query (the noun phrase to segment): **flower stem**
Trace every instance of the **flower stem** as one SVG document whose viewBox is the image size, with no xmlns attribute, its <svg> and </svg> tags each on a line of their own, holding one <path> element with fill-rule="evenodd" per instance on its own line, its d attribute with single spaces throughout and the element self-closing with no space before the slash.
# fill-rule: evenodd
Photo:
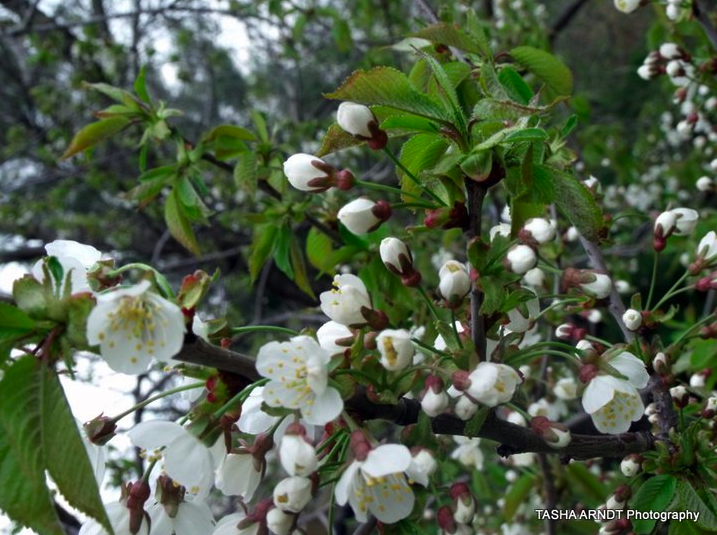
<svg viewBox="0 0 717 535">
<path fill-rule="evenodd" d="M 404 164 L 394 155 L 388 147 L 384 147 L 383 150 L 396 166 L 403 171 L 405 175 L 409 177 L 420 189 L 436 201 L 442 206 L 446 206 L 446 203 L 431 190 L 424 185 L 410 170 L 406 168 Z"/>
<path fill-rule="evenodd" d="M 676 347 L 692 333 L 699 328 L 705 324 L 710 322 L 715 318 L 715 314 L 711 314 L 703 319 L 696 323 L 688 329 L 673 342 L 669 345 Z"/>
<path fill-rule="evenodd" d="M 507 403 L 507 406 L 514 411 L 520 414 L 529 422 L 532 420 L 532 416 L 526 411 L 513 403 Z"/>
<path fill-rule="evenodd" d="M 130 414 L 162 398 L 181 392 L 205 386 L 205 382 L 198 382 L 172 389 L 153 396 L 137 404 L 123 412 L 111 418 L 115 422 L 116 422 Z"/>
<path fill-rule="evenodd" d="M 464 347 L 458 331 L 457 329 L 456 322 L 455 312 L 452 308 L 451 311 L 451 323 L 452 329 L 458 345 L 462 350 Z"/>
<path fill-rule="evenodd" d="M 142 476 L 141 480 L 143 483 L 147 483 L 152 472 L 154 468 L 158 461 L 154 460 L 149 463 Z"/>
<path fill-rule="evenodd" d="M 291 335 L 292 336 L 296 336 L 300 334 L 297 331 L 290 329 L 282 327 L 269 325 L 250 325 L 248 326 L 232 328 L 231 331 L 232 334 L 238 334 L 258 332 L 273 332 Z"/>
<path fill-rule="evenodd" d="M 422 200 L 421 196 L 408 192 L 402 190 L 398 188 L 384 184 L 360 180 L 355 181 L 356 186 L 360 186 L 373 190 L 386 192 L 394 194 L 401 196 L 410 197 L 418 201 Z M 432 207 L 434 206 L 426 203 L 426 207 Z"/>
<path fill-rule="evenodd" d="M 412 342 L 424 349 L 437 355 L 444 357 L 452 358 L 450 354 L 444 351 L 435 348 L 426 344 L 420 340 L 416 338 L 411 338 Z"/>
<path fill-rule="evenodd" d="M 123 266 L 110 272 L 107 276 L 114 277 L 126 271 L 134 269 L 152 273 L 154 276 L 162 296 L 169 299 L 174 299 L 175 295 L 166 278 L 156 269 L 144 263 L 135 262 Z"/>
<path fill-rule="evenodd" d="M 675 283 L 668 291 L 663 297 L 651 310 L 657 310 L 664 303 L 673 296 L 673 292 L 686 280 L 690 273 L 685 272 Z"/>
<path fill-rule="evenodd" d="M 650 304 L 652 300 L 653 295 L 656 284 L 659 255 L 657 250 L 655 249 L 653 259 L 653 267 L 650 286 L 646 304 L 645 305 L 645 310 L 650 310 Z"/>
<path fill-rule="evenodd" d="M 242 403 L 251 393 L 256 388 L 262 386 L 269 382 L 269 379 L 264 378 L 249 385 L 233 397 L 213 414 L 215 418 L 219 418 L 236 405 Z"/>
<path fill-rule="evenodd" d="M 423 287 L 419 285 L 417 289 L 425 301 L 433 317 L 436 321 L 440 321 L 437 311 L 433 302 L 428 295 L 426 291 Z"/>
</svg>

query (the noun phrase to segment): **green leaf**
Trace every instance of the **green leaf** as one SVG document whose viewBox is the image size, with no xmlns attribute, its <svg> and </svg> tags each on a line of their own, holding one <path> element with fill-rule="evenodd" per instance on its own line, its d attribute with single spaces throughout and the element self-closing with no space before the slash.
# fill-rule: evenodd
<svg viewBox="0 0 717 535">
<path fill-rule="evenodd" d="M 7 303 L 0 303 L 0 340 L 14 339 L 25 335 L 33 331 L 35 326 L 35 321 L 28 315 L 18 308 Z"/>
<path fill-rule="evenodd" d="M 436 100 L 418 91 L 413 87 L 404 73 L 389 67 L 377 67 L 367 71 L 356 71 L 346 79 L 339 89 L 332 93 L 324 94 L 326 98 L 351 101 L 367 105 L 383 105 L 447 123 L 451 121 L 451 114 Z"/>
<path fill-rule="evenodd" d="M 116 116 L 92 123 L 83 127 L 80 131 L 76 133 L 69 146 L 61 157 L 62 159 L 66 159 L 99 143 L 119 132 L 125 128 L 131 123 L 130 119 L 120 116 Z"/>
<path fill-rule="evenodd" d="M 290 255 L 291 265 L 293 269 L 294 275 L 293 279 L 297 286 L 305 293 L 315 299 L 315 296 L 308 277 L 303 253 L 301 248 L 297 239 L 293 239 L 291 242 Z"/>
<path fill-rule="evenodd" d="M 381 124 L 381 128 L 385 130 L 398 130 L 406 132 L 416 132 L 439 133 L 439 128 L 435 123 L 425 118 L 412 115 L 391 115 Z"/>
<path fill-rule="evenodd" d="M 314 267 L 322 272 L 331 272 L 333 266 L 326 263 L 333 251 L 333 244 L 331 238 L 316 228 L 312 226 L 308 233 L 306 244 L 306 253 L 309 263 Z"/>
<path fill-rule="evenodd" d="M 505 295 L 505 290 L 501 282 L 494 277 L 488 276 L 481 276 L 478 282 L 483 290 L 484 294 L 484 299 L 480 309 L 481 313 L 485 315 L 491 315 L 500 309 Z"/>
<path fill-rule="evenodd" d="M 604 225 L 602 211 L 587 187 L 573 176 L 557 169 L 536 165 L 533 171 L 538 172 L 546 171 L 551 174 L 554 187 L 556 205 L 560 210 L 580 232 L 587 239 L 594 242 L 600 241 L 600 233 Z"/>
<path fill-rule="evenodd" d="M 597 476 L 588 470 L 583 463 L 578 462 L 574 462 L 567 465 L 566 470 L 568 477 L 568 481 L 578 487 L 595 503 L 604 502 L 607 496 L 606 487 L 600 481 Z"/>
<path fill-rule="evenodd" d="M 146 65 L 143 65 L 134 83 L 134 88 L 135 92 L 140 98 L 144 102 L 148 104 L 150 103 L 150 99 L 149 95 L 147 91 L 146 82 Z"/>
<path fill-rule="evenodd" d="M 257 111 L 252 109 L 250 113 L 255 127 L 258 135 L 261 142 L 266 143 L 270 141 L 267 128 L 265 119 L 261 113 Z"/>
<path fill-rule="evenodd" d="M 535 484 L 535 475 L 527 473 L 525 473 L 512 484 L 505 495 L 505 501 L 503 511 L 506 521 L 511 522 L 519 506 L 524 503 Z"/>
<path fill-rule="evenodd" d="M 448 107 L 452 117 L 452 122 L 458 127 L 459 131 L 465 134 L 466 130 L 466 119 L 463 113 L 454 85 L 448 76 L 442 65 L 434 58 L 427 54 L 421 53 L 421 55 L 428 64 L 441 91 L 447 101 Z"/>
<path fill-rule="evenodd" d="M 204 142 L 210 142 L 222 137 L 227 137 L 243 141 L 256 141 L 256 136 L 250 131 L 244 128 L 232 125 L 219 125 L 211 130 L 204 138 Z"/>
<path fill-rule="evenodd" d="M 200 222 L 204 224 L 208 224 L 207 218 L 209 211 L 197 193 L 189 177 L 182 177 L 176 184 L 174 190 L 177 196 L 177 199 L 181 205 L 182 210 L 190 222 Z"/>
<path fill-rule="evenodd" d="M 181 244 L 191 252 L 198 256 L 202 253 L 185 210 L 178 198 L 178 194 L 175 188 L 167 198 L 164 213 L 166 224 L 171 235 Z"/>
<path fill-rule="evenodd" d="M 290 225 L 286 224 L 280 227 L 276 239 L 276 245 L 274 249 L 274 260 L 277 267 L 291 279 L 294 279 L 294 272 L 291 263 L 290 254 L 291 242 L 295 239 Z"/>
<path fill-rule="evenodd" d="M 22 310 L 32 317 L 41 318 L 45 316 L 47 305 L 45 292 L 42 283 L 36 280 L 33 276 L 28 274 L 15 281 L 13 285 L 13 298 L 18 308 Z"/>
<path fill-rule="evenodd" d="M 470 35 L 454 25 L 445 23 L 437 23 L 415 32 L 412 36 L 428 40 L 436 44 L 441 44 L 486 57 L 490 57 L 490 52 L 484 34 L 478 35 Z"/>
<path fill-rule="evenodd" d="M 464 430 L 465 436 L 470 437 L 477 437 L 491 409 L 489 407 L 485 407 L 481 406 L 473 416 L 466 422 Z"/>
<path fill-rule="evenodd" d="M 563 139 L 567 138 L 568 136 L 577 125 L 578 121 L 577 115 L 573 114 L 566 121 L 560 132 L 560 138 Z"/>
<path fill-rule="evenodd" d="M 695 513 L 699 513 L 699 517 L 696 523 L 697 526 L 711 532 L 717 532 L 717 518 L 714 512 L 710 510 L 689 482 L 681 480 L 677 483 L 676 497 L 677 495 L 675 506 L 671 509 L 679 511 L 691 511 Z M 711 492 L 708 488 L 706 492 Z"/>
<path fill-rule="evenodd" d="M 542 128 L 524 128 L 519 130 L 511 132 L 505 137 L 504 142 L 514 142 L 514 143 L 526 141 L 543 141 L 548 139 L 547 133 Z"/>
<path fill-rule="evenodd" d="M 279 229 L 273 224 L 265 224 L 267 225 L 256 226 L 251 247 L 251 251 L 248 262 L 252 284 L 255 281 L 266 261 L 272 254 L 276 245 L 276 237 Z"/>
<path fill-rule="evenodd" d="M 401 149 L 400 158 L 401 163 L 415 176 L 419 176 L 421 171 L 434 167 L 445 153 L 449 145 L 447 141 L 438 135 L 430 134 L 419 134 L 414 136 L 405 143 Z M 419 195 L 421 190 L 401 169 L 397 169 L 397 172 L 401 178 L 401 186 L 402 190 L 415 195 Z M 411 202 L 411 197 L 405 196 L 403 200 L 406 202 Z"/>
<path fill-rule="evenodd" d="M 664 511 L 671 502 L 676 493 L 677 480 L 673 475 L 663 474 L 651 478 L 641 485 L 632 499 L 631 506 L 638 511 Z M 655 525 L 656 520 L 647 520 L 633 519 L 633 529 L 637 535 L 651 533 Z"/>
<path fill-rule="evenodd" d="M 498 79 L 510 98 L 514 101 L 522 105 L 528 105 L 534 96 L 532 89 L 528 86 L 518 72 L 510 66 L 506 65 L 500 71 L 498 75 Z"/>
<path fill-rule="evenodd" d="M 62 387 L 56 373 L 43 364 L 39 369 L 37 385 L 41 399 L 42 433 L 42 446 L 47 470 L 65 498 L 73 507 L 96 519 L 111 533 L 111 527 L 100 496 L 99 488 L 84 444 Z"/>
<path fill-rule="evenodd" d="M 41 419 L 41 401 L 37 373 L 38 364 L 31 356 L 19 360 L 7 370 L 0 384 L 0 473 L 0 508 L 14 521 L 25 526 L 43 535 L 64 535 L 64 531 L 59 523 L 49 491 L 46 484 L 42 444 Z"/>
<path fill-rule="evenodd" d="M 543 50 L 528 46 L 521 46 L 511 50 L 510 55 L 519 63 L 528 70 L 540 78 L 550 88 L 560 95 L 571 95 L 573 87 L 573 79 L 572 74 L 568 67 L 561 61 L 551 54 Z"/>
<path fill-rule="evenodd" d="M 256 153 L 248 151 L 239 154 L 233 170 L 233 177 L 235 186 L 253 196 L 256 193 L 258 185 L 258 179 L 257 158 Z"/>
<path fill-rule="evenodd" d="M 176 166 L 172 165 L 168 165 L 152 169 L 142 174 L 139 178 L 140 184 L 132 189 L 128 194 L 129 197 L 144 203 L 149 202 L 161 192 L 164 187 L 170 183 L 176 172 Z"/>
<path fill-rule="evenodd" d="M 350 51 L 353 44 L 350 27 L 346 20 L 342 18 L 336 17 L 331 29 L 332 35 L 339 51 L 344 52 Z"/>
</svg>

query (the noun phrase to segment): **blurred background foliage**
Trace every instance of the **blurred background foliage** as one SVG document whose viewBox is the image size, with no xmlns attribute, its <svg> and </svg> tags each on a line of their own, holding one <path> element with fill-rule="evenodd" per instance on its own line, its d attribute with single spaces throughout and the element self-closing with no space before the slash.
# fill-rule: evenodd
<svg viewBox="0 0 717 535">
<path fill-rule="evenodd" d="M 334 215 L 341 203 L 329 196 L 322 207 L 310 207 L 301 194 L 282 190 L 278 201 L 250 188 L 239 188 L 240 179 L 211 164 L 202 165 L 202 177 L 208 188 L 204 200 L 213 213 L 211 226 L 197 228 L 203 256 L 195 258 L 168 234 L 158 203 L 140 206 L 127 195 L 140 176 L 136 145 L 140 134 L 119 136 L 91 150 L 87 157 L 59 160 L 74 133 L 91 120 L 91 113 L 107 105 L 106 96 L 83 89 L 82 82 L 103 82 L 129 89 L 144 64 L 150 94 L 185 113 L 172 122 L 187 140 L 196 141 L 213 126 L 229 123 L 256 129 L 259 111 L 271 135 L 265 166 L 259 171 L 280 178 L 282 158 L 296 151 L 313 152 L 334 116 L 335 102 L 321 98 L 354 70 L 384 63 L 406 68 L 412 63 L 411 48 L 392 47 L 411 32 L 429 24 L 433 15 L 451 21 L 468 6 L 483 16 L 496 52 L 523 44 L 549 48 L 566 61 L 575 74 L 575 96 L 559 114 L 577 114 L 580 121 L 574 135 L 581 179 L 595 173 L 604 186 L 636 184 L 646 172 L 659 173 L 658 181 L 672 184 L 655 204 L 648 199 L 639 211 L 660 210 L 680 194 L 691 196 L 706 157 L 688 143 L 665 145 L 659 116 L 670 109 L 671 89 L 660 81 L 644 82 L 635 73 L 649 49 L 670 38 L 670 27 L 659 8 L 647 7 L 627 17 L 614 9 L 612 2 L 592 0 L 515 0 L 404 2 L 385 0 L 271 0 L 267 1 L 139 0 L 112 2 L 105 0 L 36 1 L 0 0 L 0 234 L 0 262 L 30 261 L 42 255 L 42 243 L 58 238 L 74 239 L 115 255 L 122 262 L 143 261 L 152 263 L 176 282 L 194 269 L 221 270 L 222 278 L 213 286 L 210 315 L 227 315 L 235 325 L 262 322 L 302 327 L 321 322 L 321 318 L 299 312 L 316 303 L 270 262 L 252 284 L 248 276 L 253 229 L 265 211 L 277 211 L 297 222 L 294 231 L 306 236 L 305 210 L 315 210 L 331 231 L 338 231 Z M 393 167 L 364 149 L 345 152 L 340 164 L 376 181 L 392 179 Z M 649 227 L 628 218 L 622 220 L 639 241 L 629 256 L 643 249 L 649 255 Z M 148 170 L 175 157 L 159 144 L 147 154 Z M 326 288 L 330 278 L 320 275 L 310 254 L 309 278 L 316 291 Z M 630 207 L 615 188 L 614 212 Z"/>
</svg>

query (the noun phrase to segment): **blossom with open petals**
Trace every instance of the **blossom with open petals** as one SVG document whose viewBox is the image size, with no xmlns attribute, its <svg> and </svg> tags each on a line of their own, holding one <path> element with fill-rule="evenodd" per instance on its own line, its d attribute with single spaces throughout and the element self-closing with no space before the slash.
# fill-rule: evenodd
<svg viewBox="0 0 717 535">
<path fill-rule="evenodd" d="M 54 256 L 62 266 L 65 278 L 70 273 L 70 294 L 92 291 L 87 279 L 88 270 L 102 257 L 102 253 L 94 247 L 71 240 L 56 240 L 44 246 L 48 256 Z M 44 278 L 42 266 L 44 261 L 40 260 L 32 267 L 32 275 L 41 282 Z M 65 291 L 63 279 L 61 293 Z"/>
<path fill-rule="evenodd" d="M 328 365 L 330 358 L 329 353 L 320 347 L 316 341 L 306 336 L 297 336 L 286 342 L 271 342 L 261 347 L 257 356 L 256 369 L 262 376 L 271 379 L 263 391 L 264 401 L 271 406 L 300 410 L 303 418 L 310 424 L 323 425 L 337 417 L 343 409 L 343 401 L 339 393 L 335 388 L 328 386 Z"/>
<path fill-rule="evenodd" d="M 147 457 L 153 459 L 162 459 L 165 472 L 174 480 L 185 487 L 191 494 L 207 494 L 213 482 L 214 461 L 210 450 L 197 438 L 181 425 L 174 422 L 153 420 L 140 423 L 128 431 L 128 436 L 134 445 L 144 450 Z"/>
<path fill-rule="evenodd" d="M 640 419 L 645 411 L 638 389 L 646 387 L 649 377 L 643 362 L 627 351 L 623 351 L 608 360 L 608 364 L 626 378 L 620 378 L 600 372 L 591 379 L 583 394 L 582 401 L 583 408 L 591 417 L 596 428 L 602 433 L 617 434 L 627 432 L 632 422 Z"/>
<path fill-rule="evenodd" d="M 104 503 L 105 510 L 115 535 L 149 535 L 150 531 L 148 523 L 142 520 L 139 530 L 136 534 L 132 534 L 130 527 L 130 512 L 125 503 L 119 501 L 105 504 Z M 107 532 L 101 524 L 94 519 L 91 518 L 81 526 L 78 535 L 107 535 Z"/>
<path fill-rule="evenodd" d="M 176 508 L 172 515 L 169 514 L 167 509 L 161 503 L 156 503 L 148 508 L 148 513 L 152 521 L 152 535 L 193 535 L 209 533 L 213 530 L 214 526 L 213 516 L 209 508 L 203 501 L 180 501 Z"/>
<path fill-rule="evenodd" d="M 369 451 L 364 460 L 354 460 L 344 471 L 335 488 L 336 502 L 341 505 L 349 503 L 354 511 L 356 518 L 359 522 L 367 522 L 369 513 L 384 523 L 394 523 L 408 516 L 413 508 L 415 498 L 403 472 L 410 467 L 412 460 L 410 452 L 405 446 L 387 443 Z"/>
<path fill-rule="evenodd" d="M 129 374 L 138 374 L 146 371 L 152 359 L 165 360 L 171 359 L 181 350 L 184 341 L 185 325 L 184 317 L 179 307 L 150 290 L 150 282 L 145 280 L 131 287 L 111 291 L 97 296 L 97 304 L 90 313 L 87 320 L 87 339 L 90 345 L 99 345 L 101 355 L 111 368 L 116 371 Z"/>
<path fill-rule="evenodd" d="M 522 381 L 520 375 L 509 365 L 486 362 L 481 362 L 468 376 L 467 384 L 463 390 L 474 401 L 490 407 L 505 403 L 511 400 L 517 387 Z"/>
<path fill-rule="evenodd" d="M 362 314 L 362 308 L 370 309 L 371 305 L 367 289 L 362 281 L 357 276 L 350 274 L 336 275 L 333 283 L 334 289 L 320 294 L 321 310 L 331 319 L 340 324 L 348 326 L 356 325 L 361 326 L 366 324 L 366 319 Z"/>
</svg>

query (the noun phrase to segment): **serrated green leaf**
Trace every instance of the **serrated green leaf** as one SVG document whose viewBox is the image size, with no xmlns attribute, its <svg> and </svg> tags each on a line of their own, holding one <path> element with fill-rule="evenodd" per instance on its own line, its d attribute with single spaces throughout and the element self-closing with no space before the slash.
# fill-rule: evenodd
<svg viewBox="0 0 717 535">
<path fill-rule="evenodd" d="M 256 141 L 256 136 L 250 131 L 244 128 L 233 125 L 225 125 L 227 124 L 214 127 L 205 137 L 203 141 L 208 142 L 214 141 L 220 137 L 227 137 L 243 141 Z"/>
<path fill-rule="evenodd" d="M 543 141 L 548 139 L 547 133 L 542 128 L 525 128 L 511 132 L 505 137 L 504 141 L 514 143 L 528 141 Z"/>
<path fill-rule="evenodd" d="M 600 241 L 600 232 L 604 225 L 602 211 L 587 187 L 573 176 L 562 171 L 544 166 L 535 166 L 534 170 L 541 169 L 550 174 L 554 185 L 555 203 L 560 210 L 580 232 L 587 239 L 594 242 Z"/>
<path fill-rule="evenodd" d="M 164 215 L 166 224 L 171 235 L 181 244 L 191 252 L 198 256 L 202 253 L 185 211 L 178 199 L 178 195 L 175 188 L 167 198 L 165 206 Z"/>
<path fill-rule="evenodd" d="M 0 303 L 0 340 L 14 339 L 32 332 L 35 326 L 35 321 L 23 311 L 16 307 L 7 303 Z"/>
<path fill-rule="evenodd" d="M 414 132 L 423 132 L 437 134 L 439 130 L 435 123 L 428 119 L 412 115 L 391 115 L 381 124 L 381 128 L 385 130 L 399 130 L 407 133 Z"/>
<path fill-rule="evenodd" d="M 506 521 L 511 522 L 518 508 L 524 502 L 535 485 L 535 475 L 526 473 L 518 478 L 511 486 L 505 494 L 505 501 L 503 511 Z"/>
<path fill-rule="evenodd" d="M 314 267 L 322 272 L 330 273 L 333 267 L 326 262 L 330 257 L 333 250 L 333 244 L 332 239 L 316 228 L 312 226 L 308 233 L 306 244 L 306 253 L 309 263 Z"/>
<path fill-rule="evenodd" d="M 189 177 L 183 177 L 175 185 L 174 191 L 185 215 L 190 222 L 200 222 L 204 224 L 208 224 L 207 218 L 209 211 L 197 193 Z"/>
<path fill-rule="evenodd" d="M 405 143 L 401 149 L 400 158 L 401 163 L 415 176 L 420 175 L 421 171 L 434 167 L 446 151 L 449 145 L 447 141 L 438 135 L 428 134 L 419 134 L 414 136 Z M 403 191 L 415 195 L 420 195 L 421 189 L 399 168 L 397 172 L 401 178 L 401 187 Z M 411 197 L 404 196 L 404 202 L 411 202 Z"/>
<path fill-rule="evenodd" d="M 248 151 L 239 154 L 233 170 L 233 177 L 235 186 L 250 195 L 255 195 L 258 187 L 258 171 L 257 167 L 258 163 L 256 153 Z"/>
<path fill-rule="evenodd" d="M 478 283 L 482 289 L 484 294 L 483 302 L 480 309 L 481 313 L 488 316 L 491 315 L 500 309 L 505 295 L 505 290 L 501 282 L 494 277 L 486 276 L 481 276 Z"/>
<path fill-rule="evenodd" d="M 348 77 L 337 91 L 324 95 L 326 98 L 351 101 L 367 105 L 383 105 L 446 123 L 450 122 L 452 118 L 450 113 L 444 109 L 442 105 L 434 99 L 418 91 L 413 87 L 404 73 L 389 67 L 377 67 L 367 71 L 357 71 Z"/>
<path fill-rule="evenodd" d="M 682 511 L 690 511 L 694 513 L 699 513 L 699 517 L 695 524 L 701 528 L 713 532 L 717 532 L 717 517 L 714 512 L 710 510 L 694 489 L 691 484 L 682 480 L 678 480 L 676 488 L 676 494 L 677 498 L 673 510 Z"/>
<path fill-rule="evenodd" d="M 511 99 L 519 104 L 527 106 L 533 98 L 534 94 L 531 88 L 525 82 L 518 72 L 510 66 L 507 65 L 502 68 L 498 74 L 498 79 Z"/>
<path fill-rule="evenodd" d="M 451 115 L 453 124 L 457 126 L 459 131 L 465 135 L 466 131 L 466 119 L 464 115 L 453 83 L 441 64 L 434 58 L 427 54 L 422 54 L 423 57 L 432 71 L 434 78 L 447 102 L 447 108 Z"/>
<path fill-rule="evenodd" d="M 490 57 L 490 51 L 484 34 L 480 35 L 475 35 L 469 34 L 457 27 L 453 25 L 441 22 L 427 27 L 415 32 L 412 36 L 428 40 L 436 44 L 441 44 L 486 57 Z"/>
<path fill-rule="evenodd" d="M 140 70 L 138 75 L 134 83 L 134 88 L 135 92 L 140 98 L 144 102 L 148 104 L 150 103 L 150 99 L 149 95 L 147 91 L 146 82 L 146 65 L 143 65 Z"/>
<path fill-rule="evenodd" d="M 631 506 L 638 511 L 665 511 L 675 495 L 677 484 L 677 480 L 673 475 L 663 474 L 651 478 L 644 482 L 639 488 L 631 501 Z M 655 525 L 656 520 L 642 520 L 637 518 L 633 520 L 633 529 L 637 535 L 642 535 L 651 533 Z"/>
<path fill-rule="evenodd" d="M 568 136 L 577 125 L 578 121 L 577 115 L 573 114 L 566 121 L 560 132 L 560 138 L 563 139 L 567 138 Z"/>
<path fill-rule="evenodd" d="M 98 485 L 83 442 L 64 392 L 56 373 L 42 364 L 39 368 L 37 387 L 40 391 L 42 427 L 42 447 L 47 470 L 65 498 L 73 507 L 96 519 L 111 533 L 112 529 L 101 499 Z"/>
<path fill-rule="evenodd" d="M 342 129 L 338 124 L 332 124 L 324 136 L 321 146 L 315 156 L 322 157 L 331 153 L 339 151 L 362 144 L 363 142 Z"/>
<path fill-rule="evenodd" d="M 519 63 L 528 70 L 540 78 L 550 88 L 560 95 L 571 95 L 573 87 L 573 79 L 572 74 L 568 67 L 561 61 L 553 55 L 543 50 L 528 46 L 521 46 L 511 50 L 510 55 Z"/>
<path fill-rule="evenodd" d="M 290 255 L 291 243 L 294 239 L 293 233 L 289 225 L 284 225 L 280 227 L 276 237 L 276 245 L 274 249 L 274 256 L 273 256 L 276 266 L 291 279 L 295 278 L 291 262 Z"/>
<path fill-rule="evenodd" d="M 53 502 L 46 484 L 42 442 L 41 396 L 38 386 L 38 363 L 30 356 L 16 361 L 6 372 L 0 384 L 0 474 L 0 507 L 13 521 L 30 528 L 42 535 L 65 535 L 56 514 Z"/>
<path fill-rule="evenodd" d="M 476 104 L 473 110 L 472 117 L 473 120 L 516 120 L 523 117 L 547 113 L 558 104 L 564 101 L 566 97 L 558 97 L 549 104 L 545 106 L 526 106 L 515 102 L 493 98 L 489 98 L 483 99 Z"/>
<path fill-rule="evenodd" d="M 28 274 L 16 280 L 13 284 L 13 298 L 17 307 L 25 312 L 32 317 L 40 318 L 44 317 L 47 306 L 45 291 L 41 282 L 37 281 L 32 275 Z"/>
<path fill-rule="evenodd" d="M 111 137 L 128 126 L 132 122 L 127 117 L 115 116 L 92 123 L 83 127 L 80 131 L 76 133 L 67 149 L 61 158 L 66 159 L 99 143 Z"/>
<path fill-rule="evenodd" d="M 265 119 L 261 113 L 257 111 L 252 109 L 250 113 L 259 138 L 263 143 L 269 143 L 269 137 Z"/>
<path fill-rule="evenodd" d="M 275 239 L 278 232 L 278 228 L 272 224 L 256 226 L 251 247 L 251 251 L 248 262 L 251 280 L 253 283 L 267 260 L 273 253 L 276 243 Z"/>
</svg>

